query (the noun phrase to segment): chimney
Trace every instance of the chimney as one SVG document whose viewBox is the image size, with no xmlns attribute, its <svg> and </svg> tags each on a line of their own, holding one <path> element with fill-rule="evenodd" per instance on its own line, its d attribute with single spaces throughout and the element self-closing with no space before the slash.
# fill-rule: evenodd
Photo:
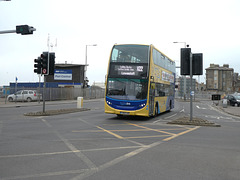
<svg viewBox="0 0 240 180">
<path fill-rule="evenodd" d="M 229 64 L 223 64 L 223 67 L 228 68 L 229 68 Z"/>
</svg>

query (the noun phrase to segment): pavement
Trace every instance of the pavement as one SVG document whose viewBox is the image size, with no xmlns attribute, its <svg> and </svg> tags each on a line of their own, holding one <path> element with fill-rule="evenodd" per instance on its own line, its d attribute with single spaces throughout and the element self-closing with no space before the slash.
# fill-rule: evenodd
<svg viewBox="0 0 240 180">
<path fill-rule="evenodd" d="M 42 101 L 38 102 L 39 101 L 27 102 L 11 102 L 5 101 L 5 99 L 4 98 L 0 98 L 0 108 L 18 107 L 36 106 L 42 106 L 43 104 L 43 102 Z M 46 101 L 45 104 L 63 104 L 76 103 L 77 105 L 77 100 L 63 100 L 61 101 Z"/>
<path fill-rule="evenodd" d="M 196 99 L 198 100 L 195 100 L 192 102 L 208 101 L 213 105 L 211 106 L 219 110 L 231 115 L 240 117 L 240 107 L 235 106 L 231 106 L 228 104 L 226 108 L 224 107 L 223 106 L 222 101 L 217 102 L 213 102 L 213 101 L 208 99 L 202 100 L 202 99 L 200 100 Z M 182 99 L 177 99 L 177 101 L 185 101 Z M 189 100 L 186 101 L 189 102 Z"/>
<path fill-rule="evenodd" d="M 219 110 L 220 110 L 228 114 L 229 114 L 240 117 L 240 107 L 227 105 L 227 106 L 228 107 L 224 108 L 221 102 L 219 105 L 217 105 L 213 104 L 212 106 L 218 109 Z"/>
</svg>

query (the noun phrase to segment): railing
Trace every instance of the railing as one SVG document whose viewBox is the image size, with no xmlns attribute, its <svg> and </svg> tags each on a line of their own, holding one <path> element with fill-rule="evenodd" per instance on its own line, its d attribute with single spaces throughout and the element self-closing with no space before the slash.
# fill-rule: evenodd
<svg viewBox="0 0 240 180">
<path fill-rule="evenodd" d="M 82 97 L 85 99 L 93 99 L 104 98 L 105 92 L 105 90 L 101 88 L 93 86 L 92 87 L 86 88 L 68 88 L 64 87 L 54 88 L 46 88 L 45 96 L 45 100 L 47 101 L 66 100 L 74 100 L 78 98 L 76 97 Z M 34 90 L 39 94 L 42 96 L 43 94 L 44 88 L 31 88 L 21 87 L 19 88 L 9 88 L 4 91 L 1 95 L 1 98 L 0 96 L 1 101 L 8 101 L 7 97 L 8 97 L 9 94 L 13 94 L 21 90 Z"/>
<path fill-rule="evenodd" d="M 202 91 L 195 91 L 193 97 L 194 101 L 195 99 L 200 100 L 211 100 L 212 98 L 212 94 L 220 94 L 222 96 L 227 95 L 223 92 L 218 92 Z M 180 99 L 184 99 L 183 95 L 179 92 L 177 90 L 175 93 L 175 98 Z M 190 93 L 186 93 L 186 98 L 187 100 L 190 99 Z"/>
</svg>

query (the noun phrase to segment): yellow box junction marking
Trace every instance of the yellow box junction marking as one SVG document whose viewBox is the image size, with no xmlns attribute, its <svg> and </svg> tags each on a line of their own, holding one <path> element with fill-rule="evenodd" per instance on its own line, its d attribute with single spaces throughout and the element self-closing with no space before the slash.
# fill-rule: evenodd
<svg viewBox="0 0 240 180">
<path fill-rule="evenodd" d="M 116 137 L 120 139 L 123 139 L 123 137 L 114 133 L 99 126 L 95 126 L 98 128 Z"/>
<path fill-rule="evenodd" d="M 189 127 L 178 126 L 178 128 L 172 129 L 166 129 L 167 130 L 180 130 L 180 128 L 183 128 L 188 130 L 178 133 L 179 134 L 172 133 L 165 131 L 165 129 L 161 129 L 162 130 L 150 128 L 144 126 L 131 123 L 127 122 L 124 122 L 128 125 L 129 125 L 141 128 L 142 129 L 138 129 L 120 130 L 108 130 L 103 128 L 99 126 L 96 127 L 102 130 L 98 131 L 98 132 L 103 131 L 101 132 L 106 132 L 110 134 L 119 139 L 127 139 L 144 138 L 158 137 L 162 137 L 171 136 L 162 140 L 163 141 L 168 141 L 182 135 L 197 129 L 199 128 L 198 126 L 196 127 L 191 128 Z M 127 137 L 123 137 L 113 132 L 129 132 L 132 131 L 152 131 L 162 133 L 166 135 L 159 135 L 149 136 L 145 136 Z M 79 131 L 73 131 L 76 132 L 81 132 Z M 95 132 L 97 132 L 96 130 Z"/>
</svg>

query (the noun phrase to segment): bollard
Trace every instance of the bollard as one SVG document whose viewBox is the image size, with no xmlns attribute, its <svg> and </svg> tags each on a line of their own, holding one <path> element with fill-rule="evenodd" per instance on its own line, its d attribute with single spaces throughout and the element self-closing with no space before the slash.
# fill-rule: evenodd
<svg viewBox="0 0 240 180">
<path fill-rule="evenodd" d="M 78 97 L 77 100 L 77 108 L 82 108 L 83 106 L 83 97 Z"/>
</svg>

